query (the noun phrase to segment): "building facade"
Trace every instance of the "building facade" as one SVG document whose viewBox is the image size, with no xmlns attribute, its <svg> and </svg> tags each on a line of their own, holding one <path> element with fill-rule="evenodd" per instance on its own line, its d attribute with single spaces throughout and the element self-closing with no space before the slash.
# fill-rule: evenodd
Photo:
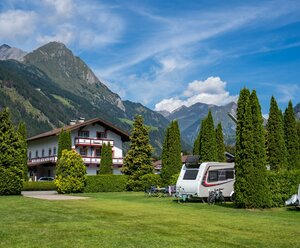
<svg viewBox="0 0 300 248">
<path fill-rule="evenodd" d="M 72 149 L 76 150 L 81 155 L 86 167 L 88 175 L 98 175 L 101 158 L 101 150 L 104 143 L 109 144 L 112 148 L 113 166 L 114 166 L 113 170 L 114 174 L 121 174 L 120 168 L 123 166 L 123 150 L 122 152 L 123 142 L 129 141 L 129 135 L 111 124 L 99 118 L 86 121 L 83 118 L 78 121 L 71 121 L 69 126 L 64 127 L 64 130 L 69 130 L 71 134 L 72 145 Z M 48 132 L 37 135 L 28 139 L 27 138 L 28 146 L 28 172 L 30 177 L 34 180 L 38 179 L 41 177 L 55 177 L 55 167 L 57 160 L 58 142 L 58 138 L 61 131 L 61 127 Z"/>
</svg>

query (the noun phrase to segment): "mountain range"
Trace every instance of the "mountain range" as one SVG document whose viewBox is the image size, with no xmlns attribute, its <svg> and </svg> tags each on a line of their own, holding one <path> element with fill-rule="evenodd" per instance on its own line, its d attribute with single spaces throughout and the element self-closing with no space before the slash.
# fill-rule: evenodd
<svg viewBox="0 0 300 248">
<path fill-rule="evenodd" d="M 129 132 L 131 130 L 134 116 L 138 114 L 143 116 L 145 124 L 149 127 L 151 143 L 155 150 L 154 155 L 160 156 L 165 130 L 171 120 L 178 120 L 181 131 L 182 144 L 183 150 L 191 150 L 194 140 L 198 133 L 201 120 L 207 115 L 209 109 L 211 109 L 216 126 L 221 121 L 226 142 L 230 144 L 234 143 L 235 137 L 235 124 L 228 116 L 229 112 L 235 115 L 236 111 L 236 103 L 230 103 L 224 106 L 219 106 L 197 103 L 189 107 L 183 106 L 170 113 L 166 111 L 162 112 L 156 112 L 138 103 L 122 100 L 119 95 L 111 91 L 104 83 L 100 81 L 89 67 L 85 63 L 63 44 L 58 42 L 51 42 L 29 53 L 6 45 L 0 46 L 0 108 L 6 106 L 10 107 L 14 124 L 23 120 L 27 123 L 28 135 L 31 136 L 61 126 L 68 124 L 70 120 L 81 117 L 90 118 L 100 117 Z M 300 105 L 297 105 L 299 110 L 300 116 Z"/>
</svg>

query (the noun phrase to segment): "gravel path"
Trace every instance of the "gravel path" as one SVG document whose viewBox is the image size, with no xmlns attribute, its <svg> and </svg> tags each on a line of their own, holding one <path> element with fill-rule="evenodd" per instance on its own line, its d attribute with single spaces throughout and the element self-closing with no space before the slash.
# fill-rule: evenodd
<svg viewBox="0 0 300 248">
<path fill-rule="evenodd" d="M 59 194 L 55 191 L 22 191 L 22 195 L 26 197 L 41 199 L 48 200 L 79 200 L 86 199 L 89 197 L 74 196 Z"/>
</svg>

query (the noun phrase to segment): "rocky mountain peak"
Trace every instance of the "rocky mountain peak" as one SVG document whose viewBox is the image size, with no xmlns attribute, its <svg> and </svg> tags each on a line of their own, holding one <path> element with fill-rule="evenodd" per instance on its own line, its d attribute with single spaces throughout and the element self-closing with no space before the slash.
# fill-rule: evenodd
<svg viewBox="0 0 300 248">
<path fill-rule="evenodd" d="M 24 56 L 27 54 L 26 52 L 20 49 L 12 47 L 6 44 L 4 44 L 0 46 L 0 60 L 4 60 L 13 59 L 15 60 L 22 61 Z"/>
</svg>

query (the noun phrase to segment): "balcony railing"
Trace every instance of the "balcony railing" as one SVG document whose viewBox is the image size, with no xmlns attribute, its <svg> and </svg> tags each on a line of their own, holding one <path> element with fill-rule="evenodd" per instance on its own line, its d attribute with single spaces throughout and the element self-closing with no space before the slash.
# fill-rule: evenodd
<svg viewBox="0 0 300 248">
<path fill-rule="evenodd" d="M 109 143 L 112 146 L 114 146 L 114 140 L 108 139 L 104 139 L 90 138 L 76 137 L 75 140 L 75 146 L 81 145 L 88 146 L 102 146 L 104 144 L 108 145 Z"/>
<path fill-rule="evenodd" d="M 28 163 L 30 164 L 45 163 L 56 163 L 57 159 L 57 156 L 47 156 L 45 157 L 40 157 L 28 159 Z"/>
<path fill-rule="evenodd" d="M 99 157 L 94 157 L 82 156 L 82 158 L 84 162 L 84 163 L 89 164 L 100 164 L 101 158 Z M 112 161 L 113 159 L 113 164 L 123 164 L 123 158 L 113 158 Z"/>
</svg>

